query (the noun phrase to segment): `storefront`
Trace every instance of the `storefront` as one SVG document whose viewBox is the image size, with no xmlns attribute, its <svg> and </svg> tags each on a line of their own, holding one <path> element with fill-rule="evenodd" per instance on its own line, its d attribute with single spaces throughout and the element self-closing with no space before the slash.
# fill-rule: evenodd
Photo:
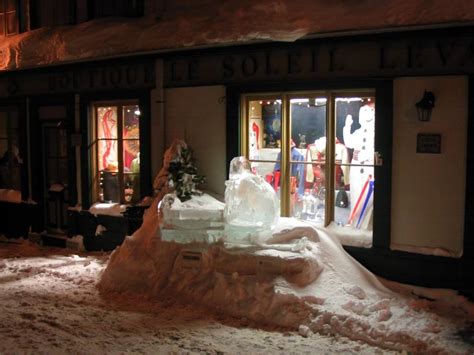
<svg viewBox="0 0 474 355">
<path fill-rule="evenodd" d="M 191 52 L 165 57 L 165 101 L 167 109 L 167 143 L 179 132 L 189 132 L 194 123 L 178 118 L 184 113 L 177 102 L 187 101 L 195 108 L 201 98 L 206 109 L 196 108 L 191 116 L 201 124 L 188 141 L 196 149 L 198 162 L 208 159 L 207 140 L 200 140 L 200 135 L 225 136 L 227 141 L 220 146 L 225 155 L 213 152 L 214 170 L 226 168 L 233 156 L 246 155 L 252 162 L 253 171 L 271 183 L 280 198 L 282 215 L 300 218 L 333 230 L 349 252 L 370 269 L 384 277 L 414 284 L 470 289 L 474 283 L 469 271 L 473 267 L 472 210 L 472 192 L 468 182 L 472 180 L 471 72 L 474 68 L 472 29 L 465 28 L 314 39 L 285 44 L 279 43 L 253 45 L 203 52 Z M 225 95 L 225 123 L 216 119 L 205 126 L 209 111 L 218 112 Z M 217 183 L 210 189 L 219 192 Z"/>
<path fill-rule="evenodd" d="M 469 182 L 473 180 L 472 74 L 474 69 L 474 34 L 470 27 L 437 30 L 307 39 L 291 43 L 266 43 L 163 53 L 98 62 L 5 73 L 0 78 L 0 90 L 5 117 L 19 117 L 5 119 L 3 147 L 12 148 L 16 138 L 19 143 L 21 186 L 21 200 L 37 203 L 33 230 L 95 236 L 98 224 L 106 227 L 103 241 L 121 235 L 110 245 L 117 245 L 130 230 L 131 221 L 138 223 L 141 214 L 132 208 L 144 197 L 152 194 L 152 180 L 160 167 L 164 150 L 176 138 L 185 139 L 194 150 L 199 172 L 207 177 L 204 189 L 223 196 L 229 163 L 234 156 L 245 155 L 251 160 L 254 172 L 264 177 L 274 188 L 280 199 L 282 215 L 296 217 L 333 230 L 350 253 L 375 273 L 393 280 L 429 286 L 449 287 L 467 291 L 473 289 L 474 243 L 472 236 L 473 193 Z M 110 222 L 111 216 L 90 214 L 89 208 L 98 201 L 125 204 L 133 217 L 120 219 L 123 223 Z M 21 127 L 19 137 L 15 138 L 16 126 Z M 426 112 L 418 114 L 416 103 Z M 15 159 L 9 158 L 9 167 L 13 168 Z"/>
<path fill-rule="evenodd" d="M 8 199 L 2 203 L 7 210 L 14 208 L 23 219 L 9 218 L 4 233 L 8 236 L 25 235 L 28 231 L 41 233 L 43 240 L 63 246 L 68 235 L 94 236 L 98 225 L 103 225 L 115 242 L 109 245 L 99 238 L 84 241 L 93 249 L 109 248 L 119 244 L 132 226 L 136 228 L 136 216 L 141 217 L 142 207 L 128 212 L 134 216 L 129 218 L 108 215 L 96 217 L 87 210 L 98 203 L 137 204 L 143 196 L 150 195 L 151 178 L 150 165 L 150 90 L 155 86 L 154 61 L 141 61 L 130 63 L 117 61 L 97 63 L 6 74 L 4 79 L 10 98 L 4 98 L 5 106 L 2 123 L 2 155 L 6 157 L 5 166 L 10 170 L 8 181 L 2 181 L 1 188 L 4 194 L 15 195 L 16 199 Z"/>
</svg>

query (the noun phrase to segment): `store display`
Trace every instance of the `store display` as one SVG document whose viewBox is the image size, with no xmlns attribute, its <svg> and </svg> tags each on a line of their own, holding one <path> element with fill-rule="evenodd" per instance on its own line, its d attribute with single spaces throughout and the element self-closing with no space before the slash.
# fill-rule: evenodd
<svg viewBox="0 0 474 355">
<path fill-rule="evenodd" d="M 248 142 L 248 149 L 252 172 L 270 184 L 280 198 L 281 184 L 287 184 L 288 195 L 286 198 L 291 216 L 320 223 L 327 223 L 325 217 L 327 197 L 327 163 L 334 179 L 332 190 L 333 198 L 334 220 L 338 225 L 349 226 L 360 229 L 370 229 L 373 210 L 374 178 L 374 166 L 375 107 L 373 98 L 347 97 L 336 97 L 335 121 L 332 127 L 334 137 L 332 150 L 334 155 L 330 160 L 327 156 L 326 99 L 323 97 L 315 99 L 296 98 L 290 100 L 290 152 L 289 161 L 282 161 L 281 139 L 282 135 L 282 113 L 280 100 L 249 101 Z M 281 164 L 287 164 L 288 177 L 282 178 Z"/>
<path fill-rule="evenodd" d="M 365 214 L 372 213 L 372 199 L 368 196 L 366 207 L 360 205 L 363 195 L 373 187 L 374 167 L 374 149 L 375 127 L 375 103 L 368 98 L 359 109 L 359 121 L 360 127 L 351 133 L 351 128 L 353 124 L 353 120 L 352 115 L 348 114 L 346 118 L 343 130 L 343 137 L 346 147 L 353 149 L 350 172 L 350 189 L 351 201 L 357 201 L 352 208 L 348 224 L 354 225 L 355 221 L 354 216 L 362 216 L 361 207 Z M 356 222 L 355 227 L 361 228 L 361 223 Z"/>
</svg>

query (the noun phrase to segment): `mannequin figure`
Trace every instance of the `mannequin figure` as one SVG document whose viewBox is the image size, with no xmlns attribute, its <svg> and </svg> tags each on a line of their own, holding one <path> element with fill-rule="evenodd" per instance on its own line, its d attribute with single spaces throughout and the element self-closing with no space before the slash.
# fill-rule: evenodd
<svg viewBox="0 0 474 355">
<path fill-rule="evenodd" d="M 359 122 L 361 126 L 351 134 L 351 128 L 353 120 L 351 115 L 347 115 L 343 132 L 343 136 L 346 147 L 354 149 L 352 157 L 350 172 L 350 197 L 352 210 L 350 215 L 355 217 L 350 221 L 354 226 L 366 229 L 371 229 L 370 220 L 371 222 L 372 207 L 371 196 L 366 194 L 370 191 L 367 187 L 371 180 L 373 186 L 374 170 L 373 166 L 374 160 L 375 115 L 375 106 L 373 102 L 369 101 L 359 109 Z M 364 212 L 363 221 L 359 223 L 360 212 Z M 358 205 L 357 201 L 362 201 Z M 364 203 L 366 199 L 368 202 Z"/>
<path fill-rule="evenodd" d="M 304 192 L 304 171 L 305 165 L 301 164 L 293 163 L 291 166 L 291 176 L 296 186 L 291 187 L 295 189 L 299 196 L 303 196 Z M 294 163 L 294 161 L 299 161 L 304 162 L 305 158 L 303 154 L 299 152 L 293 139 L 291 139 L 291 159 Z M 281 152 L 279 152 L 277 157 L 277 161 L 274 167 L 274 176 L 277 172 L 279 175 L 280 170 Z"/>
<path fill-rule="evenodd" d="M 317 138 L 314 143 L 308 145 L 306 156 L 306 161 L 313 163 L 312 167 L 308 166 L 305 174 L 305 178 L 307 185 L 312 186 L 313 182 L 316 182 L 324 185 L 325 176 L 324 175 L 324 163 L 326 152 L 326 137 Z M 344 164 L 346 165 L 336 165 L 336 188 L 342 188 L 349 183 L 349 176 L 347 164 L 349 163 L 348 158 L 348 153 L 345 145 L 343 144 L 336 138 L 335 141 L 335 159 L 338 164 Z"/>
</svg>

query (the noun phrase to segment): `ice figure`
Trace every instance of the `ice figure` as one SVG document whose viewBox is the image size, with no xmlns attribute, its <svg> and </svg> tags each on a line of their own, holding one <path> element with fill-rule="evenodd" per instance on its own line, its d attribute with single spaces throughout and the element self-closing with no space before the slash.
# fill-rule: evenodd
<svg viewBox="0 0 474 355">
<path fill-rule="evenodd" d="M 272 227 L 277 223 L 279 216 L 279 201 L 272 186 L 260 176 L 252 174 L 250 162 L 244 157 L 236 157 L 231 161 L 230 166 L 229 179 L 226 183 L 225 198 L 225 207 L 224 214 L 226 225 L 226 233 L 228 241 L 239 240 L 255 241 L 262 238 L 265 234 L 271 234 Z"/>
</svg>

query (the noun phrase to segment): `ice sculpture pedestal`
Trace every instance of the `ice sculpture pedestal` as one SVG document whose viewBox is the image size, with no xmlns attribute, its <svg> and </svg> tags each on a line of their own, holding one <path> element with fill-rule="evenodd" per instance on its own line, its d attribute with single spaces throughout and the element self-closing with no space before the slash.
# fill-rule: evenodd
<svg viewBox="0 0 474 355">
<path fill-rule="evenodd" d="M 189 200 L 182 203 L 174 194 L 168 194 L 163 199 L 160 206 L 163 222 L 161 228 L 161 237 L 163 241 L 173 241 L 184 244 L 187 243 L 198 242 L 210 244 L 216 242 L 224 237 L 224 223 L 223 218 L 224 204 L 208 194 L 196 195 Z"/>
</svg>

